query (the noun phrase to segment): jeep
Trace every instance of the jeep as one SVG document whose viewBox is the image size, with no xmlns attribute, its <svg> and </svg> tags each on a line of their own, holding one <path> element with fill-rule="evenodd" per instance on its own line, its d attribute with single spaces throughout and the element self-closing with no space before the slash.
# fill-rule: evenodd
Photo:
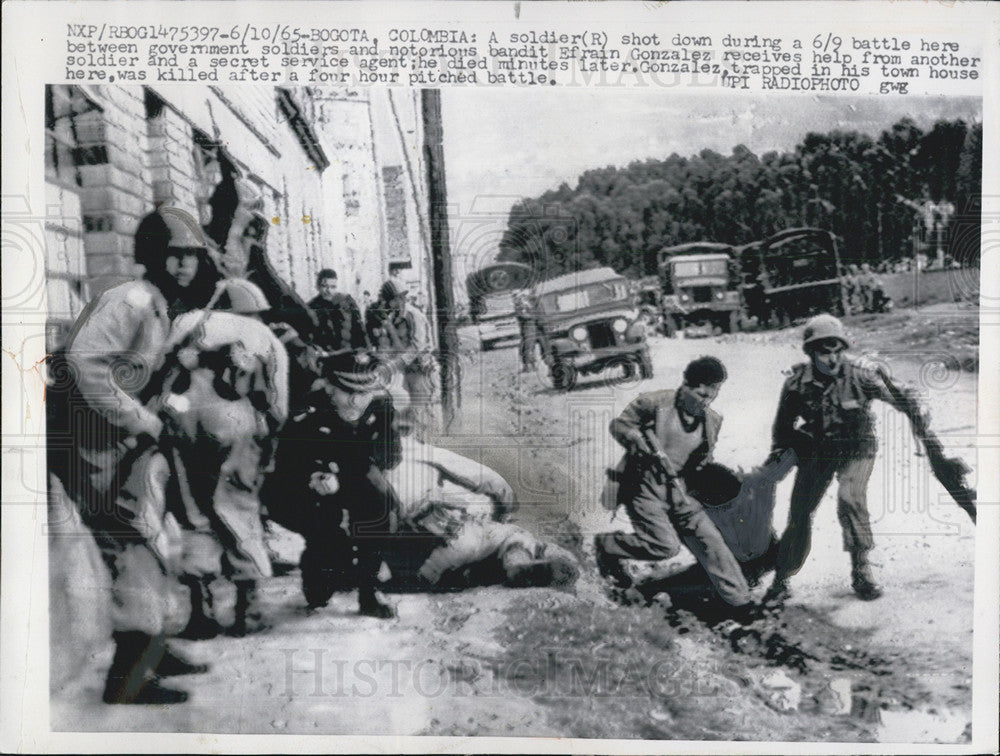
<svg viewBox="0 0 1000 756">
<path fill-rule="evenodd" d="M 637 370 L 643 379 L 653 378 L 653 369 L 646 340 L 645 327 L 640 320 L 628 279 L 605 267 L 567 274 L 538 283 L 531 291 L 538 333 L 536 356 L 544 379 L 556 389 L 569 390 L 575 385 L 578 376 L 595 373 L 614 366 L 622 367 L 625 377 L 631 377 Z"/>
</svg>

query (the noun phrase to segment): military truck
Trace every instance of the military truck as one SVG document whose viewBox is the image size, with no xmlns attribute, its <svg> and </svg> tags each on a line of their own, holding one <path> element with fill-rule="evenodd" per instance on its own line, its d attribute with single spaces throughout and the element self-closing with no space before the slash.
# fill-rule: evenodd
<svg viewBox="0 0 1000 756">
<path fill-rule="evenodd" d="M 691 327 L 699 327 L 712 333 L 718 330 L 728 333 L 738 330 L 741 323 L 742 300 L 738 276 L 735 272 L 733 246 L 709 242 L 695 242 L 666 248 L 660 252 L 659 268 L 663 287 L 663 311 L 664 333 L 670 337 Z"/>
<path fill-rule="evenodd" d="M 519 292 L 526 291 L 533 274 L 529 266 L 519 263 L 507 262 L 488 265 L 467 276 L 466 283 L 470 304 L 470 315 L 477 327 L 482 351 L 488 351 L 503 343 L 515 344 L 520 337 L 520 330 L 515 312 L 514 299 Z"/>
<path fill-rule="evenodd" d="M 836 236 L 827 230 L 807 227 L 783 230 L 763 240 L 738 248 L 735 253 L 742 280 L 743 297 L 748 315 L 756 318 L 760 327 L 777 327 L 789 325 L 795 320 L 821 312 L 830 312 L 840 315 L 847 311 L 846 272 L 840 259 Z"/>
</svg>

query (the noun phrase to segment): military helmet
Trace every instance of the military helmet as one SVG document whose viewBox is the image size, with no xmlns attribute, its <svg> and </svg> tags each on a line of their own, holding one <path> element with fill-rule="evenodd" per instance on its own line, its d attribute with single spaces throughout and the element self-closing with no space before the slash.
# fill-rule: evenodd
<svg viewBox="0 0 1000 756">
<path fill-rule="evenodd" d="M 808 351 L 811 345 L 824 340 L 833 339 L 842 343 L 845 349 L 849 347 L 842 322 L 832 315 L 825 313 L 811 318 L 807 323 L 803 332 L 803 348 Z"/>
<path fill-rule="evenodd" d="M 200 250 L 207 251 L 207 243 L 201 228 L 192 216 L 184 211 L 173 207 L 162 207 L 143 218 L 136 231 L 134 243 L 134 257 L 136 262 L 149 268 L 151 264 L 162 265 L 169 248 Z"/>
<path fill-rule="evenodd" d="M 224 289 L 224 296 L 220 298 L 220 309 L 224 309 L 234 313 L 245 314 L 255 314 L 271 309 L 271 306 L 262 290 L 255 284 L 245 279 L 228 279 L 223 283 Z"/>
</svg>

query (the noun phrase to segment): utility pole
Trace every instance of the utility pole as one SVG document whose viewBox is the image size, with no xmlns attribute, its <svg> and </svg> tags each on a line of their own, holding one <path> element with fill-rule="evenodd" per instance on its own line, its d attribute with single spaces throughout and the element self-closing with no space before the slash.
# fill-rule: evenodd
<svg viewBox="0 0 1000 756">
<path fill-rule="evenodd" d="M 461 376 L 454 310 L 454 298 L 451 253 L 449 246 L 449 236 L 441 111 L 441 95 L 439 89 L 422 89 L 421 94 L 424 140 L 424 151 L 428 174 L 430 235 L 435 296 L 437 307 L 436 319 L 440 349 L 442 413 L 445 434 L 449 431 L 461 404 L 460 391 Z"/>
</svg>

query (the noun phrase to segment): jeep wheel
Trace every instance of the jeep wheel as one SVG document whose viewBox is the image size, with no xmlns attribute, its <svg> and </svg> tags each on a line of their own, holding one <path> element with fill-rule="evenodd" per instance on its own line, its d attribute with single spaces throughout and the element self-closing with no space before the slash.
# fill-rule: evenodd
<svg viewBox="0 0 1000 756">
<path fill-rule="evenodd" d="M 577 375 L 575 367 L 571 364 L 561 361 L 563 360 L 555 359 L 552 369 L 552 382 L 555 389 L 568 391 L 572 389 L 576 383 Z"/>
</svg>

